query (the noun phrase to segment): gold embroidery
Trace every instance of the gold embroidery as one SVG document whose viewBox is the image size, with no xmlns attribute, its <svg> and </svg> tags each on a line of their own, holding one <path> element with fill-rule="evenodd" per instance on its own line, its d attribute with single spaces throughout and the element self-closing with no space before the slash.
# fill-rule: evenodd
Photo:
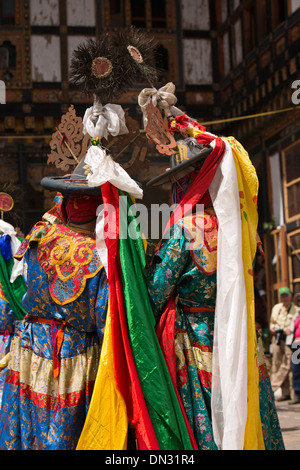
<svg viewBox="0 0 300 470">
<path fill-rule="evenodd" d="M 217 253 L 218 231 L 218 226 L 217 219 L 212 208 L 206 208 L 203 215 L 189 215 L 178 221 L 177 224 L 183 228 L 186 236 L 190 241 L 191 256 L 199 269 L 203 272 L 209 275 L 216 273 L 217 263 Z"/>
<path fill-rule="evenodd" d="M 2 290 L 1 291 L 1 286 L 0 288 L 0 299 L 4 300 L 7 304 L 8 302 L 8 301 L 5 296 Z"/>
<path fill-rule="evenodd" d="M 30 247 L 32 242 L 38 242 L 38 260 L 41 266 L 48 276 L 50 294 L 52 298 L 57 304 L 62 305 L 75 301 L 81 295 L 85 288 L 87 279 L 92 278 L 98 274 L 103 267 L 99 257 L 95 249 L 96 243 L 94 238 L 86 234 L 76 233 L 65 225 L 55 224 L 51 226 L 45 222 L 38 223 L 26 239 L 27 244 L 21 254 L 16 258 L 21 259 Z M 57 280 L 66 283 L 69 279 L 74 279 L 74 284 L 66 286 L 65 296 L 62 300 L 58 292 L 62 292 Z"/>
<path fill-rule="evenodd" d="M 70 230 L 81 233 L 91 236 L 94 236 L 94 231 L 89 230 L 80 228 L 79 227 L 75 227 L 69 224 L 66 224 L 66 225 Z"/>
<path fill-rule="evenodd" d="M 91 248 L 87 246 L 86 241 L 80 241 L 74 240 L 69 236 L 65 234 L 60 234 L 61 240 L 59 240 L 59 245 L 54 247 L 50 254 L 50 260 L 55 268 L 59 278 L 64 282 L 72 278 L 77 274 L 80 267 L 87 265 L 92 261 L 93 256 L 93 252 Z M 62 274 L 60 267 L 66 264 L 68 262 L 70 262 L 70 265 L 75 267 L 74 271 L 66 276 Z M 81 260 L 80 261 L 76 260 L 75 257 L 76 256 Z M 67 244 L 61 243 L 66 240 Z M 79 246 L 84 243 L 84 246 Z M 80 259 L 84 257 L 87 259 Z"/>
<path fill-rule="evenodd" d="M 67 227 L 54 225 L 49 231 L 39 242 L 39 251 L 38 258 L 41 265 L 46 272 L 50 283 L 50 293 L 53 300 L 61 306 L 76 300 L 80 296 L 84 290 L 86 285 L 86 280 L 95 276 L 103 267 L 94 250 L 95 246 L 95 240 L 84 234 L 76 234 Z M 74 285 L 69 286 L 70 291 L 66 298 L 60 299 L 54 288 L 57 283 L 57 278 L 61 281 L 65 283 L 70 279 L 74 279 Z M 92 267 L 93 258 L 96 261 Z"/>
</svg>

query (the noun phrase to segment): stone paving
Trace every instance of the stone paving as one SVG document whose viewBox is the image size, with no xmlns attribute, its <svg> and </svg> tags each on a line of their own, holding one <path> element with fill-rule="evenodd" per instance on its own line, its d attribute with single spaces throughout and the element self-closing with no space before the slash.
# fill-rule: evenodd
<svg viewBox="0 0 300 470">
<path fill-rule="evenodd" d="M 287 401 L 285 402 L 276 402 L 276 406 L 280 423 L 281 429 L 286 450 L 300 450 L 300 404 L 293 405 L 289 405 Z"/>
</svg>

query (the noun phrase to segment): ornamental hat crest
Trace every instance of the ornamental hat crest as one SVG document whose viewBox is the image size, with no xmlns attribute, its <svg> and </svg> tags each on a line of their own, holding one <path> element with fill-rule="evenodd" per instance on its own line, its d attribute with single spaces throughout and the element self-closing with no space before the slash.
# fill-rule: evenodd
<svg viewBox="0 0 300 470">
<path fill-rule="evenodd" d="M 153 87 L 144 89 L 140 94 L 138 100 L 144 116 L 144 126 L 146 134 L 153 140 L 159 153 L 170 156 L 169 165 L 171 166 L 162 174 L 155 177 L 148 182 L 146 186 L 154 186 L 161 185 L 167 182 L 173 183 L 194 170 L 195 166 L 201 165 L 213 149 L 209 145 L 212 139 L 207 136 L 207 142 L 198 142 L 194 136 L 189 134 L 189 128 L 196 128 L 198 132 L 202 134 L 202 141 L 206 129 L 197 122 L 192 120 L 174 105 L 178 102 L 175 93 L 175 85 L 170 82 L 158 90 Z"/>
<path fill-rule="evenodd" d="M 152 85 L 153 81 L 157 80 L 156 71 L 152 64 L 152 57 L 154 46 L 153 41 L 137 29 L 132 27 L 120 31 L 104 33 L 101 37 L 95 40 L 91 39 L 79 45 L 72 55 L 71 65 L 70 82 L 88 97 L 93 99 L 93 106 L 87 109 L 82 122 L 76 117 L 80 130 L 75 138 L 82 143 L 77 146 L 75 151 L 62 129 L 57 129 L 60 134 L 56 135 L 60 147 L 64 146 L 69 150 L 74 158 L 75 168 L 71 175 L 60 177 L 46 177 L 41 181 L 41 185 L 50 190 L 54 190 L 64 193 L 76 193 L 99 194 L 101 185 L 108 181 L 120 189 L 125 191 L 137 198 L 142 198 L 142 191 L 137 183 L 133 181 L 121 165 L 115 162 L 109 153 L 109 149 L 103 145 L 102 140 L 106 140 L 110 136 L 114 137 L 127 135 L 130 131 L 126 123 L 126 114 L 122 107 L 114 102 L 131 87 L 136 83 L 147 82 Z M 65 116 L 65 124 L 68 129 L 70 116 Z M 73 114 L 72 119 L 74 119 L 74 111 L 70 108 Z"/>
</svg>

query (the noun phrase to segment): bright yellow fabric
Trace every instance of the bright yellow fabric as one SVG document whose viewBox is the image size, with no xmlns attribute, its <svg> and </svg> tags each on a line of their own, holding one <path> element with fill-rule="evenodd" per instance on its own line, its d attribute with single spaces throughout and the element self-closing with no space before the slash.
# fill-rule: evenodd
<svg viewBox="0 0 300 470">
<path fill-rule="evenodd" d="M 127 444 L 128 420 L 127 418 L 126 405 L 123 398 L 117 389 L 114 372 L 113 351 L 111 323 L 110 311 L 108 310 L 105 328 L 105 332 L 103 344 L 101 352 L 101 357 L 92 397 L 88 413 L 82 433 L 77 446 L 77 450 L 126 450 Z"/>
<path fill-rule="evenodd" d="M 245 450 L 260 450 L 265 448 L 263 438 L 259 404 L 259 374 L 257 356 L 257 347 L 255 327 L 255 312 L 253 278 L 253 263 L 257 248 L 257 240 L 256 236 L 257 232 L 258 216 L 257 207 L 258 185 L 258 180 L 256 172 L 247 153 L 240 143 L 233 137 L 225 138 L 230 144 L 235 162 L 237 174 L 241 207 L 243 260 L 245 283 L 247 306 L 247 372 L 248 376 L 247 391 L 247 419 L 245 433 L 244 446 Z M 194 128 L 188 128 L 187 133 L 193 137 L 203 132 Z"/>
<path fill-rule="evenodd" d="M 242 232 L 243 259 L 247 306 L 247 371 L 248 375 L 247 392 L 248 405 L 247 408 L 247 419 L 245 432 L 244 447 L 245 450 L 261 450 L 265 448 L 263 438 L 259 404 L 259 374 L 257 354 L 257 347 L 255 327 L 255 311 L 254 300 L 253 273 L 252 269 L 257 247 L 256 236 L 258 220 L 257 204 L 258 188 L 258 179 L 254 168 L 247 153 L 240 143 L 233 137 L 225 138 L 230 144 L 235 162 L 238 181 L 241 210 Z"/>
<path fill-rule="evenodd" d="M 1 359 L 0 364 L 0 371 L 6 368 L 8 365 L 10 357 L 10 353 L 9 353 Z"/>
</svg>

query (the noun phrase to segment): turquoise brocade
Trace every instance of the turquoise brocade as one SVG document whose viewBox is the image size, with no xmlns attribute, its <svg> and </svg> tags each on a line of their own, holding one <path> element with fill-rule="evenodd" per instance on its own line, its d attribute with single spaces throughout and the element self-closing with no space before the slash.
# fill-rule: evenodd
<svg viewBox="0 0 300 470">
<path fill-rule="evenodd" d="M 187 415 L 198 445 L 199 450 L 213 450 L 217 449 L 213 436 L 211 417 L 211 380 L 214 322 L 214 312 L 216 297 L 216 272 L 211 274 L 211 261 L 208 256 L 199 256 L 189 250 L 189 242 L 179 226 L 175 225 L 171 230 L 169 239 L 164 240 L 159 250 L 153 258 L 153 264 L 149 268 L 147 273 L 149 292 L 154 312 L 158 319 L 163 312 L 170 296 L 174 295 L 176 299 L 175 346 L 177 377 L 177 386 Z M 260 402 L 261 416 L 265 446 L 266 450 L 275 450 L 284 449 L 283 442 L 273 396 L 265 365 L 260 364 Z M 187 307 L 197 309 L 202 312 L 187 311 Z M 209 271 L 209 275 L 204 272 Z"/>
</svg>

